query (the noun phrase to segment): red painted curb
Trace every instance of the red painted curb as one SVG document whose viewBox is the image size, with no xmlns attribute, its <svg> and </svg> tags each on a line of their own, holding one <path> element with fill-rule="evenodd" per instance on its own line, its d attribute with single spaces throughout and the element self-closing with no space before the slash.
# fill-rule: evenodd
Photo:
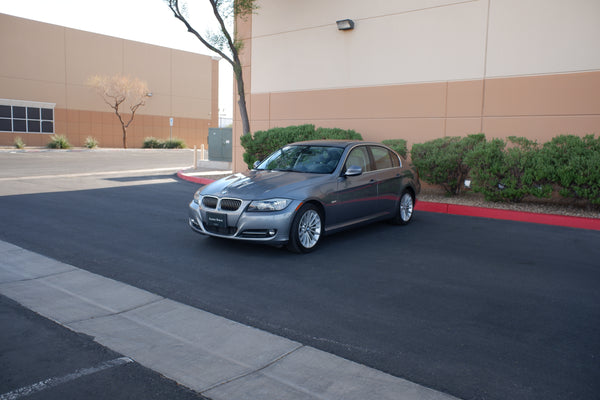
<svg viewBox="0 0 600 400">
<path fill-rule="evenodd" d="M 600 230 L 600 219 L 547 214 L 542 214 L 527 212 L 460 205 L 422 201 L 418 201 L 415 205 L 415 210 L 456 215 L 516 221 L 568 227 L 593 230 Z M 187 176 L 181 170 L 177 174 L 180 179 L 204 185 L 214 182 L 214 180 L 206 178 Z"/>
<path fill-rule="evenodd" d="M 453 215 L 469 216 L 496 219 L 535 223 L 592 230 L 600 230 L 600 219 L 580 217 L 545 214 L 499 209 L 449 204 L 420 201 L 415 204 L 415 210 L 422 211 L 452 214 Z"/>
<path fill-rule="evenodd" d="M 185 174 L 181 171 L 177 172 L 177 176 L 181 179 L 191 182 L 196 183 L 203 185 L 207 185 L 215 181 L 212 179 L 197 177 L 190 176 Z"/>
</svg>

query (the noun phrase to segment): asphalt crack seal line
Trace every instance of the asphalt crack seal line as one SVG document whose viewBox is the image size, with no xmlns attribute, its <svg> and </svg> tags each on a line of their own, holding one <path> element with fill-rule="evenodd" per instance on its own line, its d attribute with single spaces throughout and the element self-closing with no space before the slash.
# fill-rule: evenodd
<svg viewBox="0 0 600 400">
<path fill-rule="evenodd" d="M 94 337 L 96 342 L 132 360 L 214 400 L 297 399 L 332 399 L 361 400 L 365 398 L 416 400 L 457 400 L 453 396 L 437 391 L 267 332 L 253 328 L 105 277 L 56 261 L 0 240 L 0 292 L 35 312 L 68 328 Z M 88 369 L 80 370 L 64 377 L 54 378 L 2 395 L 1 400 L 16 399 L 40 388 L 46 388 L 111 366 L 115 361 Z"/>
<path fill-rule="evenodd" d="M 88 375 L 133 362 L 133 360 L 127 357 L 119 358 L 103 362 L 95 366 L 87 368 L 83 368 L 61 377 L 53 377 L 19 389 L 0 395 L 0 400 L 13 400 L 55 387 Z"/>
</svg>

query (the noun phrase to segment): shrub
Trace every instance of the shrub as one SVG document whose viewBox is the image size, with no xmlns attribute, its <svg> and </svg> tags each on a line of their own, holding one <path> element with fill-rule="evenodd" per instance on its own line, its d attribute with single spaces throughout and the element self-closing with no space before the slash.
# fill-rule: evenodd
<svg viewBox="0 0 600 400">
<path fill-rule="evenodd" d="M 13 142 L 15 147 L 18 149 L 24 149 L 26 145 L 22 138 L 20 137 L 16 137 Z"/>
<path fill-rule="evenodd" d="M 143 144 L 143 148 L 161 148 L 161 142 L 160 140 L 153 137 L 146 137 L 144 140 Z"/>
<path fill-rule="evenodd" d="M 559 135 L 543 145 L 536 160 L 536 179 L 544 183 L 556 185 L 561 196 L 576 199 L 584 199 L 595 205 L 600 205 L 600 137 L 596 138 L 592 134 L 582 137 L 571 135 Z"/>
<path fill-rule="evenodd" d="M 85 143 L 85 147 L 89 149 L 93 149 L 97 147 L 98 147 L 99 143 L 95 138 L 87 136 Z"/>
<path fill-rule="evenodd" d="M 464 185 L 464 180 L 468 176 L 470 168 L 464 161 L 465 156 L 469 152 L 479 143 L 485 141 L 485 135 L 481 133 L 464 137 L 447 137 L 434 140 L 420 144 L 414 144 L 411 150 L 411 156 L 412 162 L 418 171 L 421 179 L 428 183 L 442 186 L 448 195 L 458 195 Z"/>
<path fill-rule="evenodd" d="M 391 148 L 404 158 L 406 158 L 408 153 L 407 146 L 407 141 L 403 139 L 388 139 L 390 140 L 385 140 L 381 142 Z"/>
<path fill-rule="evenodd" d="M 346 130 L 338 128 L 327 128 L 319 127 L 309 138 L 308 140 L 362 140 L 362 136 L 354 130 Z"/>
<path fill-rule="evenodd" d="M 156 149 L 181 149 L 186 148 L 186 144 L 183 140 L 175 138 L 164 140 L 159 139 L 152 137 L 146 137 L 143 143 L 143 148 Z"/>
<path fill-rule="evenodd" d="M 183 140 L 175 138 L 171 139 L 169 139 L 164 141 L 162 144 L 162 148 L 169 149 L 182 149 L 186 148 L 186 146 Z"/>
<path fill-rule="evenodd" d="M 67 149 L 71 148 L 71 146 L 66 137 L 67 136 L 61 135 L 53 135 L 50 137 L 50 141 L 47 146 L 47 147 L 53 149 Z"/>
<path fill-rule="evenodd" d="M 547 185 L 539 185 L 536 179 L 536 157 L 539 147 L 536 142 L 520 137 L 508 137 L 508 143 L 501 139 L 494 139 L 490 141 L 479 143 L 465 158 L 466 163 L 471 167 L 472 190 L 483 194 L 487 201 L 509 201 L 518 202 L 528 195 L 533 195 L 537 197 L 548 197 L 551 193 L 551 187 Z"/>
<path fill-rule="evenodd" d="M 336 128 L 320 128 L 315 130 L 315 126 L 311 124 L 285 127 L 283 128 L 275 128 L 265 131 L 258 131 L 253 134 L 246 134 L 241 137 L 241 144 L 245 150 L 243 157 L 249 169 L 253 168 L 254 162 L 265 158 L 276 150 L 290 143 L 299 141 L 323 139 L 337 139 L 362 140 L 362 136 L 358 133 L 352 130 L 344 130 Z"/>
</svg>

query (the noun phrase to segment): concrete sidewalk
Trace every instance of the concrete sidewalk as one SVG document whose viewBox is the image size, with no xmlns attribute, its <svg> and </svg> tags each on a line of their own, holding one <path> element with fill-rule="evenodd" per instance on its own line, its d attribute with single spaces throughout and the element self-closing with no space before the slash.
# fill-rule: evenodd
<svg viewBox="0 0 600 400">
<path fill-rule="evenodd" d="M 301 344 L 203 311 L 57 261 L 0 241 L 0 293 L 20 303 L 26 307 L 77 332 L 93 336 L 97 342 L 203 395 L 215 400 L 252 399 L 287 399 L 341 399 L 448 400 L 456 398 Z"/>
</svg>

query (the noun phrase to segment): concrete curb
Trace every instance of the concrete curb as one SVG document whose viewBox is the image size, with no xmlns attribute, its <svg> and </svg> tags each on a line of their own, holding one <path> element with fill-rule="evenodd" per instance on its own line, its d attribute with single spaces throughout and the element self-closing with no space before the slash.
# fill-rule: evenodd
<svg viewBox="0 0 600 400">
<path fill-rule="evenodd" d="M 177 171 L 177 175 L 180 179 L 195 183 L 202 185 L 207 185 L 213 182 L 215 181 L 213 179 L 205 178 L 194 176 L 189 175 L 182 171 Z"/>
<path fill-rule="evenodd" d="M 600 219 L 549 214 L 534 213 L 500 209 L 470 206 L 431 202 L 420 201 L 415 204 L 415 210 L 420 211 L 466 216 L 533 223 L 566 227 L 593 230 L 600 230 Z M 179 171 L 177 174 L 180 179 L 203 185 L 207 185 L 215 181 L 211 179 L 192 176 L 187 174 L 183 171 Z"/>
<path fill-rule="evenodd" d="M 600 230 L 600 219 L 570 216 L 526 212 L 500 209 L 441 203 L 429 202 L 421 201 L 416 204 L 415 210 L 421 211 L 443 213 L 454 215 L 468 216 L 486 218 L 551 225 L 583 229 L 596 230 Z"/>
</svg>

